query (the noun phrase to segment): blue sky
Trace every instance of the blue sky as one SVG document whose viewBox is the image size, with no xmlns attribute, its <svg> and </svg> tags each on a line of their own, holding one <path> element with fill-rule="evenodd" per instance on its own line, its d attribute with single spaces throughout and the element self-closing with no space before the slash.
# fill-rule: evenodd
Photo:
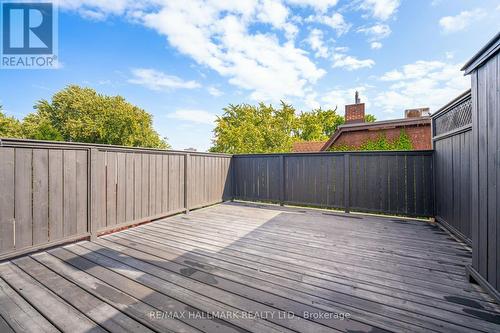
<svg viewBox="0 0 500 333">
<path fill-rule="evenodd" d="M 122 96 L 154 115 L 154 126 L 177 150 L 192 147 L 202 150 L 209 149 L 212 137 L 213 120 L 228 104 L 265 102 L 274 104 L 284 100 L 305 111 L 318 107 L 336 107 L 342 115 L 345 104 L 353 101 L 354 90 L 360 90 L 361 100 L 367 103 L 367 111 L 382 119 L 400 118 L 406 108 L 429 106 L 435 110 L 469 87 L 469 79 L 458 70 L 474 53 L 500 29 L 500 1 L 444 0 L 361 0 L 353 1 L 331 0 L 212 0 L 112 0 L 59 0 L 59 58 L 62 64 L 58 70 L 0 70 L 0 101 L 6 113 L 21 118 L 33 110 L 34 103 L 40 99 L 50 99 L 52 94 L 70 84 L 89 86 L 102 93 Z"/>
</svg>

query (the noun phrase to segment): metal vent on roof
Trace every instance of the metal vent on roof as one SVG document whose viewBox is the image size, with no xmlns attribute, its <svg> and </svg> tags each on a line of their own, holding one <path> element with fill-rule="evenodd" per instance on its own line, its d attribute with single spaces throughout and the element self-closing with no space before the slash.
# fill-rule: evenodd
<svg viewBox="0 0 500 333">
<path fill-rule="evenodd" d="M 443 112 L 438 116 L 434 120 L 434 136 L 439 136 L 471 124 L 472 122 L 472 107 L 471 98 L 469 94 L 468 98 L 465 98 L 458 103 L 451 106 L 448 110 Z"/>
</svg>

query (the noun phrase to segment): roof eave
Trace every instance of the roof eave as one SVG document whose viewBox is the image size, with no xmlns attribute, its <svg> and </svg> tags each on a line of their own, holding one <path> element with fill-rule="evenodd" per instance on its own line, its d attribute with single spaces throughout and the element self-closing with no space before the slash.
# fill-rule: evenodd
<svg viewBox="0 0 500 333">
<path fill-rule="evenodd" d="M 465 76 L 469 74 L 480 66 L 492 56 L 500 50 L 500 31 L 468 61 L 461 69 L 464 73 Z"/>
</svg>

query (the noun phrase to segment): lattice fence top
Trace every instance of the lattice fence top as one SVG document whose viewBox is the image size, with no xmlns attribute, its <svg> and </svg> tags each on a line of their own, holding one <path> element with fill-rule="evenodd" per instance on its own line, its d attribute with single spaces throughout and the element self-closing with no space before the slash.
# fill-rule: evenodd
<svg viewBox="0 0 500 333">
<path fill-rule="evenodd" d="M 437 136 L 448 133 L 471 124 L 472 122 L 472 107 L 471 98 L 470 94 L 463 97 L 464 98 L 451 105 L 449 109 L 442 112 L 435 118 L 433 122 L 434 128 L 434 136 Z"/>
</svg>

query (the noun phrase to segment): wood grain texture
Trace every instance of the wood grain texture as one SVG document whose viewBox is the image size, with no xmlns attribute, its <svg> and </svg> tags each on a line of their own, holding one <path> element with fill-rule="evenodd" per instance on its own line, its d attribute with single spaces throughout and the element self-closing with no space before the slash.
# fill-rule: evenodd
<svg viewBox="0 0 500 333">
<path fill-rule="evenodd" d="M 33 314 L 30 325 L 40 325 L 46 317 L 63 331 L 99 330 L 103 328 L 111 332 L 131 331 L 220 332 L 427 332 L 494 332 L 500 330 L 500 308 L 484 291 L 465 280 L 465 266 L 471 262 L 471 254 L 463 245 L 451 239 L 447 233 L 422 221 L 349 214 L 248 203 L 225 203 L 158 221 L 102 237 L 93 242 L 85 241 L 39 253 L 0 265 L 0 277 L 12 286 L 9 299 L 26 299 L 30 305 L 19 303 L 28 310 L 13 315 L 10 320 L 19 320 L 30 310 Z M 296 316 L 252 319 L 238 317 L 208 318 L 202 316 L 213 311 L 246 311 L 293 312 Z M 201 318 L 187 317 L 165 320 L 153 319 L 149 313 L 156 311 L 186 311 Z M 350 313 L 350 320 L 325 319 L 321 316 L 334 313 Z M 0 315 L 5 305 L 0 298 Z"/>
<path fill-rule="evenodd" d="M 235 189 L 235 197 L 242 200 L 272 202 L 283 202 L 289 204 L 314 206 L 368 212 L 415 216 L 432 216 L 434 201 L 428 196 L 432 194 L 433 185 L 431 172 L 433 160 L 430 152 L 401 152 L 395 153 L 373 152 L 371 153 L 351 153 L 347 162 L 345 153 L 248 155 L 233 157 Z"/>
<path fill-rule="evenodd" d="M 31 246 L 33 243 L 33 237 L 32 202 L 33 197 L 32 176 L 32 158 L 33 150 L 23 148 L 15 150 L 15 248 L 20 249 Z"/>
<path fill-rule="evenodd" d="M 64 219 L 63 206 L 63 150 L 51 150 L 48 151 L 49 157 L 49 237 L 50 241 L 58 240 L 64 237 L 63 232 L 63 223 Z"/>
<path fill-rule="evenodd" d="M 48 183 L 49 179 L 48 156 L 48 150 L 43 149 L 34 149 L 33 152 L 33 245 L 45 243 L 49 241 L 49 187 Z"/>
<path fill-rule="evenodd" d="M 13 148 L 8 148 L 0 147 L 0 188 L 2 189 L 0 192 L 0 251 L 1 253 L 10 251 L 14 249 L 14 227 L 15 221 L 14 217 L 15 197 L 15 193 L 14 189 L 15 183 L 14 179 L 15 175 L 15 153 Z"/>
</svg>

